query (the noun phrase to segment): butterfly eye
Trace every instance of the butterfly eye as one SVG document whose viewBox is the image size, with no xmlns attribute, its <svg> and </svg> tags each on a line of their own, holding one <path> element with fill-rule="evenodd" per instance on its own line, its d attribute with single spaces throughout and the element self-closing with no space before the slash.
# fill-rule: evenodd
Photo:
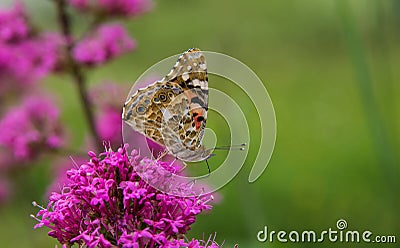
<svg viewBox="0 0 400 248">
<path fill-rule="evenodd" d="M 154 99 L 153 97 L 153 101 L 156 103 L 160 102 L 159 101 L 159 98 L 155 97 Z"/>
<path fill-rule="evenodd" d="M 137 112 L 140 114 L 144 114 L 146 111 L 146 107 L 142 105 L 139 105 L 137 108 Z"/>
<path fill-rule="evenodd" d="M 147 99 L 143 102 L 147 105 L 151 104 L 150 103 L 150 100 Z"/>
</svg>

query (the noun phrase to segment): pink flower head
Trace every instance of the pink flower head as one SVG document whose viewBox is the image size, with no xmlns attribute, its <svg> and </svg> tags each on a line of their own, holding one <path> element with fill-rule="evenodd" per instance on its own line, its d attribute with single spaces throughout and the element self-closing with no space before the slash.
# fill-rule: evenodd
<svg viewBox="0 0 400 248">
<path fill-rule="evenodd" d="M 26 38 L 29 34 L 29 27 L 25 15 L 25 11 L 23 6 L 20 2 L 16 2 L 11 10 L 0 10 L 0 42 L 2 43 L 13 42 L 17 42 L 21 40 Z"/>
<path fill-rule="evenodd" d="M 55 149 L 61 146 L 63 139 L 59 117 L 59 111 L 50 99 L 36 96 L 25 99 L 21 105 L 13 108 L 8 111 L 0 122 L 0 145 L 12 151 L 16 159 L 21 160 L 26 160 L 35 157 L 46 149 Z"/>
<path fill-rule="evenodd" d="M 121 129 L 122 127 L 121 108 L 127 95 L 128 89 L 125 85 L 108 82 L 98 85 L 90 91 L 90 97 L 91 101 L 96 107 L 96 127 L 101 139 L 111 143 L 111 147 L 119 147 L 122 143 L 122 136 Z"/>
<path fill-rule="evenodd" d="M 99 0 L 99 6 L 101 6 L 101 8 L 105 10 L 105 12 L 111 15 L 131 16 L 135 16 L 140 15 L 150 10 L 153 4 L 152 1 L 148 0 Z"/>
<path fill-rule="evenodd" d="M 168 170 L 170 164 L 154 160 L 141 158 L 135 150 L 128 156 L 126 146 L 115 151 L 108 149 L 98 156 L 93 152 L 89 152 L 90 160 L 67 172 L 69 181 L 62 190 L 61 193 L 53 192 L 50 197 L 50 201 L 47 207 L 40 210 L 37 215 L 38 224 L 34 228 L 45 226 L 51 229 L 48 234 L 56 239 L 62 244 L 71 245 L 75 243 L 89 247 L 178 247 L 185 244 L 183 237 L 195 221 L 196 215 L 212 207 L 208 203 L 213 197 L 208 195 L 198 196 L 192 195 L 185 197 L 171 195 L 161 192 L 150 186 L 139 176 L 134 168 L 141 167 L 145 169 L 162 167 Z M 191 190 L 189 185 L 185 184 L 179 190 Z M 213 240 L 207 244 L 216 244 Z M 207 247 L 205 246 L 191 246 L 195 247 Z"/>
<path fill-rule="evenodd" d="M 68 0 L 69 4 L 77 9 L 81 11 L 91 11 L 100 13 L 112 16 L 118 16 L 131 17 L 140 15 L 148 11 L 152 8 L 153 4 L 152 0 Z"/>
<path fill-rule="evenodd" d="M 68 0 L 68 3 L 72 6 L 79 10 L 83 11 L 88 10 L 90 5 L 89 4 L 90 0 Z"/>
<path fill-rule="evenodd" d="M 44 33 L 32 39 L 25 42 L 16 48 L 27 60 L 27 68 L 23 68 L 24 72 L 33 78 L 37 80 L 42 78 L 54 69 L 56 68 L 58 63 L 60 59 L 61 48 L 64 44 L 63 39 L 59 34 L 53 33 Z"/>
<path fill-rule="evenodd" d="M 63 44 L 63 39 L 58 34 L 52 33 L 45 33 L 20 42 L 16 44 L 8 44 L 0 43 L 0 79 L 2 83 L 0 85 L 0 93 L 1 95 L 13 90 L 16 91 L 21 91 L 28 90 L 28 87 L 32 85 L 44 77 L 52 71 L 56 69 L 61 60 L 60 51 Z"/>
<path fill-rule="evenodd" d="M 73 56 L 75 60 L 82 64 L 89 65 L 99 65 L 103 64 L 108 61 L 125 53 L 134 49 L 136 45 L 134 40 L 130 38 L 128 34 L 122 25 L 118 24 L 106 24 L 101 26 L 93 33 L 89 36 L 84 39 L 75 46 L 73 50 Z"/>
<path fill-rule="evenodd" d="M 98 115 L 96 119 L 96 127 L 99 134 L 102 140 L 109 141 L 112 145 L 116 145 L 118 146 L 122 144 L 122 136 L 121 129 L 122 125 L 121 110 L 117 110 L 113 108 L 107 108 L 99 110 L 101 111 Z"/>
</svg>

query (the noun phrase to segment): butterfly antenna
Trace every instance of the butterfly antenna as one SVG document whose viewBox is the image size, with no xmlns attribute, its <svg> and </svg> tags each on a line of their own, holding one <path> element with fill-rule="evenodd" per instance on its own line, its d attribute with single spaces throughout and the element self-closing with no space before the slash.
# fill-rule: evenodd
<svg viewBox="0 0 400 248">
<path fill-rule="evenodd" d="M 228 146 L 223 146 L 215 147 L 214 150 L 238 150 L 242 151 L 246 148 L 244 148 L 247 144 L 245 143 L 241 143 L 243 144 L 239 144 Z"/>
</svg>

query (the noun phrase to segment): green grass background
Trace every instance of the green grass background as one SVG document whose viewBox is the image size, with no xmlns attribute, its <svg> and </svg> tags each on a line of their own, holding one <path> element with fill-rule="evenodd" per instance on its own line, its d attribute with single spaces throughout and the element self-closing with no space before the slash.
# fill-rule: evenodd
<svg viewBox="0 0 400 248">
<path fill-rule="evenodd" d="M 138 50 L 88 74 L 91 86 L 107 79 L 130 85 L 150 66 L 162 59 L 193 47 L 224 53 L 239 59 L 255 71 L 264 83 L 274 104 L 277 120 L 277 139 L 274 153 L 265 173 L 255 182 L 249 185 L 247 178 L 256 154 L 257 143 L 251 144 L 247 162 L 237 177 L 219 192 L 223 199 L 208 213 L 199 216 L 188 236 L 198 238 L 217 232 L 217 240 L 230 247 L 237 243 L 241 247 L 394 247 L 396 245 L 329 243 L 318 244 L 298 243 L 258 243 L 256 233 L 266 225 L 271 230 L 311 230 L 320 231 L 336 227 L 336 221 L 342 218 L 347 221 L 351 230 L 369 230 L 378 235 L 395 235 L 400 243 L 399 187 L 400 103 L 400 1 L 392 0 L 326 0 L 213 1 L 171 0 L 157 2 L 154 10 L 140 18 L 127 22 L 130 34 L 138 41 Z M 52 177 L 51 168 L 52 157 L 22 171 L 13 174 L 15 187 L 14 196 L 8 204 L 0 207 L 0 247 L 54 247 L 55 241 L 47 236 L 45 228 L 33 230 L 34 221 L 28 215 L 38 211 L 30 205 L 32 200 L 44 202 L 43 195 Z M 69 78 L 52 76 L 45 81 L 45 86 L 60 99 L 63 121 L 68 124 L 72 144 L 79 148 L 87 131 L 77 94 Z M 51 1 L 28 1 L 27 5 L 37 25 L 55 30 L 57 27 Z M 86 17 L 79 17 L 73 22 L 76 26 L 86 22 Z M 224 89 L 233 95 L 241 93 L 237 88 Z M 251 134 L 256 140 L 259 132 L 252 129 Z M 212 128 L 218 125 L 210 119 L 208 125 Z M 250 110 L 250 118 L 255 118 L 255 111 Z M 247 100 L 238 99 L 243 107 Z"/>
</svg>

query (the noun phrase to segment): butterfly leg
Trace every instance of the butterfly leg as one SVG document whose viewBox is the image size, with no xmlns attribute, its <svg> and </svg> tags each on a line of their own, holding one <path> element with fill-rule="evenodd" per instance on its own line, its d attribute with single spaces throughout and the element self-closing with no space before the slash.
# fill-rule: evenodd
<svg viewBox="0 0 400 248">
<path fill-rule="evenodd" d="M 161 153 L 160 153 L 157 159 L 157 160 L 161 160 L 163 158 L 168 154 L 168 150 L 166 149 Z"/>
<path fill-rule="evenodd" d="M 199 176 L 198 178 L 206 178 L 210 176 L 211 172 L 209 165 L 208 160 L 205 160 L 207 165 L 208 170 L 208 174 L 206 175 Z"/>
<path fill-rule="evenodd" d="M 207 159 L 205 160 L 208 168 L 208 177 L 211 173 L 210 169 L 209 164 Z"/>
<path fill-rule="evenodd" d="M 208 160 L 205 160 L 207 165 L 208 171 L 208 175 L 206 177 L 210 176 L 211 172 L 209 165 Z M 182 169 L 178 172 L 178 174 L 182 172 L 187 166 L 187 163 L 183 161 L 181 161 L 184 165 Z"/>
<path fill-rule="evenodd" d="M 187 163 L 183 161 L 181 161 L 183 164 L 184 165 L 183 168 L 182 167 L 178 173 L 179 175 L 184 169 L 185 171 L 186 166 L 187 168 Z"/>
</svg>

